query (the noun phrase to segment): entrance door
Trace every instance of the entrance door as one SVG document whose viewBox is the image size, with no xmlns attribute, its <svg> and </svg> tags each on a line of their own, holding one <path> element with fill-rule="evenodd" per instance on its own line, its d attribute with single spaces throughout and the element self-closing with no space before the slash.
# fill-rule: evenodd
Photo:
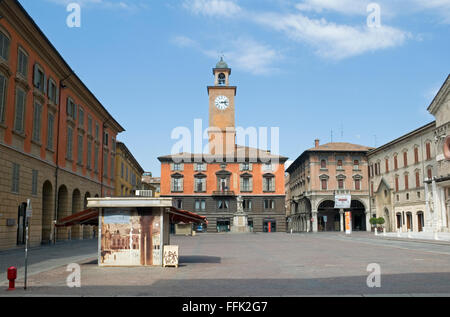
<svg viewBox="0 0 450 317">
<path fill-rule="evenodd" d="M 407 228 L 408 230 L 412 230 L 412 214 L 408 213 L 407 214 Z"/>
<path fill-rule="evenodd" d="M 18 218 L 17 237 L 17 245 L 24 245 L 25 243 L 25 239 L 26 213 L 27 203 L 22 203 L 18 208 Z"/>
<path fill-rule="evenodd" d="M 263 227 L 263 232 L 267 233 L 271 233 L 276 232 L 276 221 L 274 220 L 264 220 Z"/>
<path fill-rule="evenodd" d="M 417 214 L 418 220 L 418 231 L 421 232 L 423 231 L 424 220 L 424 216 L 422 212 L 420 212 Z"/>
<path fill-rule="evenodd" d="M 228 220 L 218 220 L 217 223 L 217 230 L 219 233 L 222 232 L 229 232 L 230 230 L 230 221 Z"/>
</svg>

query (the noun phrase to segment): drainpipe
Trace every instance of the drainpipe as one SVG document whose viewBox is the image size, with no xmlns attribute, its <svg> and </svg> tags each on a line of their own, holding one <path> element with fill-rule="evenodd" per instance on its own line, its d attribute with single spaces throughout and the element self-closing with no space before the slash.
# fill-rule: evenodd
<svg viewBox="0 0 450 317">
<path fill-rule="evenodd" d="M 56 224 L 58 217 L 58 189 L 59 155 L 59 144 L 60 126 L 62 107 L 62 89 L 67 87 L 62 83 L 69 78 L 74 73 L 71 73 L 59 82 L 59 94 L 58 107 L 59 105 L 58 114 L 57 132 L 56 153 L 56 157 L 55 180 L 55 190 L 54 209 L 53 240 L 53 244 L 57 243 L 56 242 Z"/>
</svg>

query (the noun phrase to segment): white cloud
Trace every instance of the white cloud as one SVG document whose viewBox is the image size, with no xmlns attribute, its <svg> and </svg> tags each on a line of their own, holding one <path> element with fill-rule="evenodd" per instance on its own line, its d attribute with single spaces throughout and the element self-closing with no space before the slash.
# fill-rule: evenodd
<svg viewBox="0 0 450 317">
<path fill-rule="evenodd" d="M 428 10 L 433 11 L 437 14 L 442 17 L 442 22 L 445 23 L 450 23 L 450 0 L 414 0 L 413 3 L 417 6 L 425 10 Z"/>
<path fill-rule="evenodd" d="M 199 15 L 212 16 L 217 16 L 232 17 L 238 15 L 242 10 L 240 6 L 233 1 L 227 0 L 186 0 L 183 4 L 184 7 L 194 13 Z"/>
<path fill-rule="evenodd" d="M 373 1 L 365 0 L 304 0 L 303 2 L 296 5 L 297 9 L 304 11 L 311 11 L 320 12 L 329 10 L 345 14 L 367 15 L 367 5 Z"/>
<path fill-rule="evenodd" d="M 391 27 L 382 25 L 380 28 L 370 28 L 366 26 L 359 26 L 357 27 L 333 23 L 323 19 L 311 19 L 301 14 L 289 14 L 285 15 L 268 13 L 270 14 L 257 14 L 254 18 L 258 23 L 282 32 L 295 41 L 306 43 L 315 48 L 317 54 L 323 57 L 337 60 L 359 55 L 369 52 L 399 46 L 403 44 L 410 34 L 401 30 Z"/>
<path fill-rule="evenodd" d="M 278 51 L 266 44 L 260 43 L 253 39 L 242 37 L 232 40 L 227 41 L 227 50 L 221 52 L 211 49 L 204 49 L 197 41 L 185 36 L 177 36 L 171 39 L 171 42 L 176 45 L 183 48 L 190 47 L 209 57 L 217 62 L 222 52 L 225 57 L 226 62 L 234 68 L 254 74 L 266 74 L 279 70 L 273 65 L 278 61 L 283 58 L 282 54 Z"/>
</svg>

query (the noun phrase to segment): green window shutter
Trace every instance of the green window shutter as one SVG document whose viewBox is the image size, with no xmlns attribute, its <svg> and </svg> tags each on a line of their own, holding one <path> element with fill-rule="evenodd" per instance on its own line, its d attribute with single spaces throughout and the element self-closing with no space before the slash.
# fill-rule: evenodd
<svg viewBox="0 0 450 317">
<path fill-rule="evenodd" d="M 171 171 L 174 171 L 174 163 L 170 163 L 170 167 Z"/>
<path fill-rule="evenodd" d="M 18 89 L 17 92 L 16 102 L 15 123 L 15 130 L 19 132 L 23 132 L 23 119 L 24 115 L 25 97 L 25 93 L 20 89 Z"/>
<path fill-rule="evenodd" d="M 240 177 L 240 191 L 242 192 L 244 188 L 244 178 L 242 177 Z"/>
<path fill-rule="evenodd" d="M 249 171 L 252 171 L 253 167 L 253 164 L 251 163 L 249 163 Z"/>
<path fill-rule="evenodd" d="M 180 180 L 180 190 L 183 191 L 184 191 L 184 180 L 182 177 Z"/>
<path fill-rule="evenodd" d="M 171 178 L 171 192 L 174 192 L 174 178 Z"/>
<path fill-rule="evenodd" d="M 39 88 L 39 69 L 38 64 L 35 64 L 34 67 L 34 79 L 33 83 L 36 88 Z"/>
<path fill-rule="evenodd" d="M 3 123 L 5 119 L 5 109 L 6 91 L 6 78 L 2 75 L 0 73 L 0 123 Z"/>
<path fill-rule="evenodd" d="M 182 162 L 180 165 L 180 171 L 184 171 L 184 165 Z"/>
<path fill-rule="evenodd" d="M 43 82 L 44 80 L 43 85 L 44 85 L 43 89 L 43 93 L 46 95 L 48 95 L 47 89 L 48 85 L 47 84 L 47 80 L 48 80 L 46 75 L 44 73 L 43 75 Z"/>
<path fill-rule="evenodd" d="M 253 191 L 253 179 L 251 176 L 249 179 L 249 190 L 252 191 Z"/>
<path fill-rule="evenodd" d="M 54 122 L 54 118 L 53 114 L 49 113 L 48 116 L 48 120 L 47 139 L 47 148 L 52 149 L 53 149 L 53 132 Z"/>
<path fill-rule="evenodd" d="M 59 86 L 55 81 L 55 93 L 56 95 L 55 102 L 57 106 L 59 103 L 59 96 L 60 92 L 59 90 Z"/>
</svg>

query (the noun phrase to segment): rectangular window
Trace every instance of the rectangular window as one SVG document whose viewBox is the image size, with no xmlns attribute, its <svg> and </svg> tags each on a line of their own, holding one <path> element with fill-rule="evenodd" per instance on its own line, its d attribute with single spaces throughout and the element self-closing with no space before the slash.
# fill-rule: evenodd
<svg viewBox="0 0 450 317">
<path fill-rule="evenodd" d="M 13 163 L 12 180 L 12 192 L 15 193 L 19 193 L 19 189 L 20 173 L 20 165 L 15 163 Z"/>
<path fill-rule="evenodd" d="M 36 170 L 32 170 L 32 195 L 36 196 L 38 193 L 38 171 Z"/>
<path fill-rule="evenodd" d="M 198 192 L 206 192 L 206 178 L 201 178 L 197 177 L 196 179 L 195 177 L 195 191 Z"/>
<path fill-rule="evenodd" d="M 114 156 L 111 156 L 110 165 L 110 175 L 111 175 L 110 177 L 112 181 L 114 178 Z"/>
<path fill-rule="evenodd" d="M 264 177 L 263 182 L 263 191 L 270 192 L 274 192 L 275 190 L 275 178 L 273 177 Z"/>
<path fill-rule="evenodd" d="M 34 86 L 40 91 L 44 93 L 45 93 L 46 87 L 46 77 L 44 71 L 36 64 L 35 63 L 34 70 Z"/>
<path fill-rule="evenodd" d="M 195 203 L 195 210 L 198 211 L 205 211 L 206 209 L 206 201 L 204 200 L 196 200 Z"/>
<path fill-rule="evenodd" d="M 361 185 L 360 187 L 361 184 L 359 179 L 356 179 L 355 182 L 355 190 L 361 190 Z"/>
<path fill-rule="evenodd" d="M 404 159 L 404 167 L 407 167 L 408 165 L 407 152 L 405 152 L 403 153 Z"/>
<path fill-rule="evenodd" d="M 36 102 L 34 105 L 33 122 L 33 130 L 32 137 L 33 141 L 38 142 L 42 141 L 41 140 L 41 129 L 42 105 Z"/>
<path fill-rule="evenodd" d="M 6 84 L 7 82 L 6 78 L 1 74 L 0 75 L 0 123 L 4 123 L 5 119 L 6 98 L 7 86 Z"/>
<path fill-rule="evenodd" d="M 394 156 L 394 169 L 397 170 L 398 170 L 398 161 L 397 156 L 398 155 Z"/>
<path fill-rule="evenodd" d="M 103 144 L 107 146 L 109 145 L 109 134 L 106 132 L 104 132 L 104 135 Z"/>
<path fill-rule="evenodd" d="M 95 144 L 94 149 L 94 170 L 97 174 L 98 172 L 98 166 L 99 152 L 99 148 L 97 144 Z"/>
<path fill-rule="evenodd" d="M 264 209 L 275 209 L 275 202 L 276 201 L 267 199 L 265 200 L 264 201 Z"/>
<path fill-rule="evenodd" d="M 85 117 L 83 108 L 80 106 L 78 111 L 79 111 L 78 119 L 79 127 L 84 128 L 84 117 Z"/>
<path fill-rule="evenodd" d="M 51 100 L 54 104 L 58 104 L 58 92 L 56 84 L 52 79 L 49 79 L 48 96 L 49 100 Z"/>
<path fill-rule="evenodd" d="M 433 175 L 432 170 L 431 168 L 428 168 L 427 172 L 427 176 L 430 181 L 432 178 L 432 173 Z"/>
<path fill-rule="evenodd" d="M 182 192 L 183 190 L 183 178 L 172 178 L 172 191 L 175 192 Z"/>
<path fill-rule="evenodd" d="M 78 144 L 77 159 L 77 163 L 80 165 L 82 165 L 83 161 L 83 135 L 78 135 Z"/>
<path fill-rule="evenodd" d="M 250 184 L 250 178 L 248 177 L 242 177 L 242 186 L 241 191 L 244 192 L 249 192 L 251 191 Z"/>
<path fill-rule="evenodd" d="M 430 160 L 431 158 L 431 145 L 430 143 L 426 143 L 426 156 L 427 160 Z"/>
<path fill-rule="evenodd" d="M 99 127 L 98 123 L 95 123 L 95 139 L 98 140 L 99 140 Z"/>
<path fill-rule="evenodd" d="M 91 169 L 92 152 L 92 142 L 89 138 L 87 141 L 87 168 L 90 169 Z"/>
<path fill-rule="evenodd" d="M 409 178 L 407 174 L 405 176 L 404 174 L 405 182 L 405 190 L 408 190 L 409 188 Z"/>
<path fill-rule="evenodd" d="M 69 97 L 67 99 L 67 103 L 66 107 L 67 117 L 73 120 L 76 120 L 77 110 L 76 106 L 73 100 Z"/>
<path fill-rule="evenodd" d="M 415 148 L 414 149 L 414 154 L 415 160 L 415 164 L 419 163 L 419 151 L 417 147 Z"/>
<path fill-rule="evenodd" d="M 243 206 L 244 210 L 249 211 L 253 210 L 252 209 L 252 200 L 248 199 L 244 199 L 243 202 Z"/>
<path fill-rule="evenodd" d="M 399 180 L 397 176 L 395 179 L 395 189 L 397 193 L 399 190 Z"/>
<path fill-rule="evenodd" d="M 54 116 L 52 113 L 48 113 L 47 132 L 47 148 L 51 150 L 53 150 L 54 137 Z"/>
<path fill-rule="evenodd" d="M 227 200 L 218 200 L 217 203 L 217 208 L 220 210 L 224 210 L 229 209 L 229 201 Z"/>
<path fill-rule="evenodd" d="M 419 172 L 416 172 L 416 188 L 419 188 L 420 186 L 420 176 Z"/>
<path fill-rule="evenodd" d="M 28 74 L 28 56 L 20 49 L 19 48 L 18 55 L 18 73 L 21 75 L 26 78 Z"/>
<path fill-rule="evenodd" d="M 25 113 L 26 97 L 26 93 L 21 88 L 17 88 L 16 98 L 15 117 L 14 130 L 20 133 L 24 133 L 24 119 Z"/>
<path fill-rule="evenodd" d="M 9 58 L 9 52 L 10 42 L 9 38 L 5 36 L 1 31 L 0 34 L 0 57 L 7 61 Z"/>
<path fill-rule="evenodd" d="M 67 134 L 67 138 L 66 153 L 66 157 L 68 160 L 72 160 L 73 158 L 73 129 L 69 127 L 68 126 Z"/>
<path fill-rule="evenodd" d="M 122 161 L 121 166 L 121 178 L 124 179 L 124 164 Z"/>
<path fill-rule="evenodd" d="M 390 172 L 389 171 L 389 160 L 387 159 L 385 159 L 385 163 L 386 173 Z"/>
<path fill-rule="evenodd" d="M 339 179 L 338 182 L 338 189 L 344 189 L 344 180 L 343 179 Z"/>
<path fill-rule="evenodd" d="M 106 179 L 108 175 L 108 157 L 107 153 L 104 153 L 103 160 L 103 175 Z"/>
<path fill-rule="evenodd" d="M 326 179 L 322 179 L 321 182 L 321 186 L 322 190 L 327 190 L 327 181 Z"/>
<path fill-rule="evenodd" d="M 88 117 L 88 134 L 91 135 L 92 135 L 92 130 L 93 132 L 92 127 L 92 118 L 89 114 Z"/>
</svg>

